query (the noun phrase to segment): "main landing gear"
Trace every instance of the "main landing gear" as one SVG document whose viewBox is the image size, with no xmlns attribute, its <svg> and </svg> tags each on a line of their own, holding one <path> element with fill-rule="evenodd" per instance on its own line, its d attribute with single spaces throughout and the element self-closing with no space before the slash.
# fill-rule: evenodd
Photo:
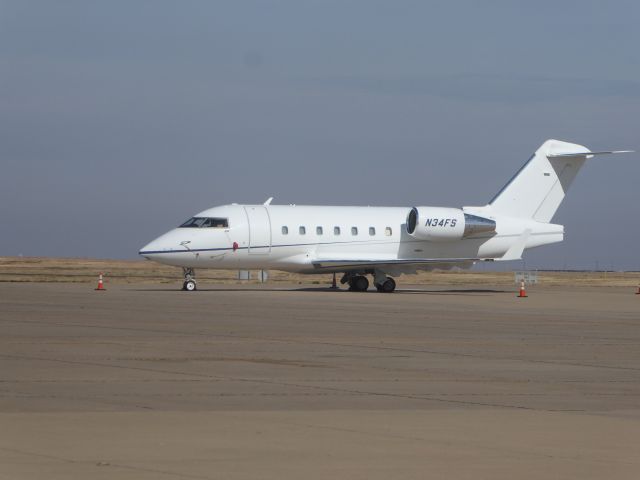
<svg viewBox="0 0 640 480">
<path fill-rule="evenodd" d="M 363 292 L 367 290 L 369 286 L 369 280 L 364 276 L 359 275 L 355 275 L 348 281 L 349 287 L 349 291 L 354 291 Z"/>
<path fill-rule="evenodd" d="M 396 283 L 394 279 L 390 277 L 386 277 L 388 278 L 381 284 L 375 284 L 376 288 L 377 288 L 378 292 L 387 293 L 393 293 L 396 287 Z"/>
<path fill-rule="evenodd" d="M 368 290 L 369 286 L 369 281 L 365 275 L 364 275 L 349 272 L 344 274 L 340 282 L 349 285 L 349 291 L 364 292 Z M 377 271 L 372 272 L 374 277 L 374 285 L 379 293 L 393 293 L 396 287 L 396 281 L 382 272 L 375 270 Z"/>
<path fill-rule="evenodd" d="M 182 290 L 187 291 L 196 291 L 197 287 L 194 270 L 192 268 L 188 268 L 184 267 L 183 269 L 184 281 Z"/>
</svg>

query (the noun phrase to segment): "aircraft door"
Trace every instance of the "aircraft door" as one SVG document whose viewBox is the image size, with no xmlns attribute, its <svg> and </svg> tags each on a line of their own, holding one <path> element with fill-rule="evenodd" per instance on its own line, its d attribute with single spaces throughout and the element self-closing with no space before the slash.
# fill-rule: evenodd
<svg viewBox="0 0 640 480">
<path fill-rule="evenodd" d="M 249 226 L 249 243 L 248 254 L 269 254 L 271 251 L 271 224 L 269 214 L 265 206 L 244 206 L 247 217 Z"/>
</svg>

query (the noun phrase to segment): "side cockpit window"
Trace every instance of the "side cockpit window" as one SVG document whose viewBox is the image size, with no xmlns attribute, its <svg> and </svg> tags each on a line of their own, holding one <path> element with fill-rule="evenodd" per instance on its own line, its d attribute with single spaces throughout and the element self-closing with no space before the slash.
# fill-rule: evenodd
<svg viewBox="0 0 640 480">
<path fill-rule="evenodd" d="M 184 223 L 178 228 L 228 228 L 228 218 L 206 217 L 193 217 Z"/>
</svg>

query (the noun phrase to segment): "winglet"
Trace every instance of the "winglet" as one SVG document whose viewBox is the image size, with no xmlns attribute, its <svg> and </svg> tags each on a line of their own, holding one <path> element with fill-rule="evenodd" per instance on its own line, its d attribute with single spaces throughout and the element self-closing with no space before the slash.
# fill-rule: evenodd
<svg viewBox="0 0 640 480">
<path fill-rule="evenodd" d="M 531 233 L 531 229 L 526 229 L 516 240 L 512 245 L 502 257 L 495 259 L 498 261 L 521 260 L 523 252 L 526 246 L 527 241 Z"/>
<path fill-rule="evenodd" d="M 265 206 L 266 206 L 270 205 L 274 197 L 270 197 L 262 204 Z"/>
</svg>

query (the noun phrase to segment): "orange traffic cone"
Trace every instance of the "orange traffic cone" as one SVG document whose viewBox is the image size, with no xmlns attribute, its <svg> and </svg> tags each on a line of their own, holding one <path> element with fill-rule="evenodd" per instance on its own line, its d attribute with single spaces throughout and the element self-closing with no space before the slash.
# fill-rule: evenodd
<svg viewBox="0 0 640 480">
<path fill-rule="evenodd" d="M 106 291 L 106 288 L 104 287 L 103 280 L 103 274 L 101 273 L 100 272 L 99 277 L 98 284 L 95 290 L 98 291 Z"/>
<path fill-rule="evenodd" d="M 519 291 L 518 298 L 526 298 L 527 296 L 525 288 L 525 282 L 523 281 L 521 281 L 520 289 Z"/>
</svg>

